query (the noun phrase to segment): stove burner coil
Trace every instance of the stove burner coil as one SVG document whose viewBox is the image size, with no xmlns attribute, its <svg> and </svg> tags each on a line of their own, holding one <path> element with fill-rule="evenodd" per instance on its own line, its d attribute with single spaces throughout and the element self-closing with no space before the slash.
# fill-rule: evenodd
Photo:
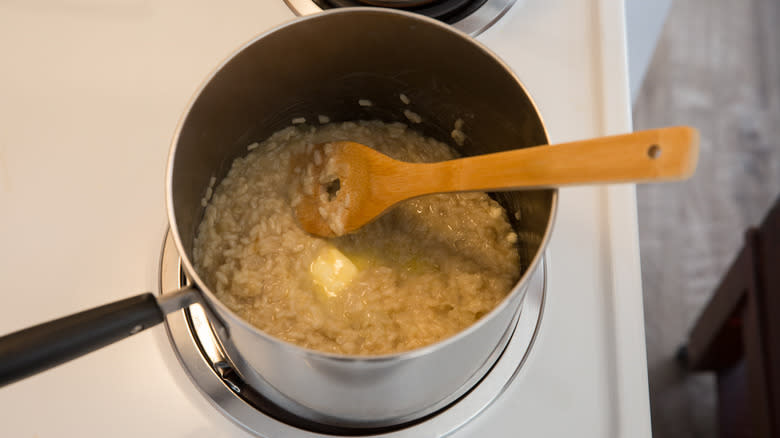
<svg viewBox="0 0 780 438">
<path fill-rule="evenodd" d="M 470 35 L 476 37 L 497 22 L 515 4 L 516 0 L 283 0 L 298 17 L 317 13 L 326 10 L 347 7 L 369 7 L 391 9 L 424 15 L 451 25 L 457 29 Z"/>
<path fill-rule="evenodd" d="M 342 7 L 367 6 L 391 8 L 404 10 L 428 16 L 439 20 L 449 24 L 455 23 L 470 15 L 482 6 L 488 0 L 394 0 L 315 0 L 315 3 L 324 10 Z"/>
</svg>

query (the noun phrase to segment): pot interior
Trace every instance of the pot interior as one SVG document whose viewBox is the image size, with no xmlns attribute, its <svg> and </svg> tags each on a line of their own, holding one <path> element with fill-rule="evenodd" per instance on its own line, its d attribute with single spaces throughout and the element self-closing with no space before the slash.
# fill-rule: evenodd
<svg viewBox="0 0 780 438">
<path fill-rule="evenodd" d="M 194 100 L 179 129 L 169 165 L 169 210 L 174 235 L 178 235 L 181 254 L 191 261 L 194 236 L 203 214 L 202 199 L 212 176 L 222 180 L 235 158 L 246 154 L 248 144 L 265 139 L 276 131 L 290 125 L 293 118 L 303 117 L 311 124 L 317 124 L 318 116 L 325 115 L 333 122 L 357 120 L 381 120 L 385 122 L 404 122 L 428 136 L 447 143 L 466 156 L 544 144 L 548 142 L 544 126 L 532 101 L 516 77 L 493 55 L 469 37 L 440 23 L 410 14 L 361 8 L 350 10 L 341 10 L 310 16 L 255 39 L 226 61 L 207 82 Z M 520 257 L 524 271 L 530 267 L 550 230 L 555 190 L 533 190 L 493 194 L 507 211 L 513 227 L 518 232 Z M 450 135 L 457 119 L 462 119 L 465 141 L 459 146 Z M 411 110 L 423 119 L 419 124 L 411 124 L 403 110 Z M 364 99 L 371 100 L 371 106 L 362 106 L 358 102 Z M 409 105 L 401 101 L 401 93 L 408 97 Z"/>
</svg>

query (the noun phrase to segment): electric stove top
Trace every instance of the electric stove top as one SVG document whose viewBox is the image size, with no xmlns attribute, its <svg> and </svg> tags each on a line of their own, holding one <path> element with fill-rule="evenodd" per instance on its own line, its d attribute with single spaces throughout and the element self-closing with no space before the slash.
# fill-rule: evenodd
<svg viewBox="0 0 780 438">
<path fill-rule="evenodd" d="M 276 25 L 295 18 L 291 1 L 231 0 L 227 2 L 47 0 L 0 3 L 0 49 L 5 59 L 0 74 L 0 274 L 4 281 L 0 311 L 0 334 L 144 291 L 165 292 L 164 283 L 182 279 L 160 268 L 175 266 L 175 254 L 160 258 L 167 229 L 164 196 L 165 168 L 170 139 L 189 98 L 209 72 L 242 43 Z M 553 234 L 536 287 L 518 317 L 512 340 L 494 369 L 471 393 L 436 416 L 410 428 L 387 432 L 396 436 L 650 436 L 650 428 L 634 189 L 632 185 L 562 189 Z M 219 364 L 192 352 L 203 343 L 175 328 L 198 320 L 196 312 L 170 315 L 168 323 L 41 374 L 0 389 L 3 436 L 165 437 L 317 436 L 257 409 Z M 553 142 L 631 131 L 622 0 L 518 0 L 479 32 L 477 39 L 499 55 L 519 76 L 538 105 Z M 176 342 L 177 333 L 192 342 Z"/>
</svg>

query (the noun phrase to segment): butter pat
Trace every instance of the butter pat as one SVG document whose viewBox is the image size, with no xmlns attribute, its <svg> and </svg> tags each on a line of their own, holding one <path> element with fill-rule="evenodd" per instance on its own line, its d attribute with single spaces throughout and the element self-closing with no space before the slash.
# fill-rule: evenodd
<svg viewBox="0 0 780 438">
<path fill-rule="evenodd" d="M 313 280 L 316 284 L 322 287 L 327 297 L 336 297 L 344 289 L 348 286 L 357 274 L 358 270 L 351 260 L 333 246 L 328 245 L 322 248 L 318 253 L 311 265 L 310 270 Z"/>
</svg>

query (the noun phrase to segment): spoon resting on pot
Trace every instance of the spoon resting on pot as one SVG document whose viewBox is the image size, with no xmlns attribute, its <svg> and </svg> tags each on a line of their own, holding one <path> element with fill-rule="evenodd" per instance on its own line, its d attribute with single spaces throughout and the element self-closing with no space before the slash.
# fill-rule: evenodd
<svg viewBox="0 0 780 438">
<path fill-rule="evenodd" d="M 299 189 L 291 202 L 298 220 L 304 230 L 314 235 L 333 237 L 353 232 L 377 218 L 397 203 L 415 197 L 437 193 L 472 191 L 504 191 L 608 183 L 647 182 L 678 180 L 690 177 L 697 166 L 699 135 L 696 129 L 684 125 L 553 145 L 545 145 L 433 163 L 411 163 L 395 160 L 364 145 L 349 141 L 339 141 L 313 145 L 293 160 L 295 173 L 301 175 Z"/>
</svg>

